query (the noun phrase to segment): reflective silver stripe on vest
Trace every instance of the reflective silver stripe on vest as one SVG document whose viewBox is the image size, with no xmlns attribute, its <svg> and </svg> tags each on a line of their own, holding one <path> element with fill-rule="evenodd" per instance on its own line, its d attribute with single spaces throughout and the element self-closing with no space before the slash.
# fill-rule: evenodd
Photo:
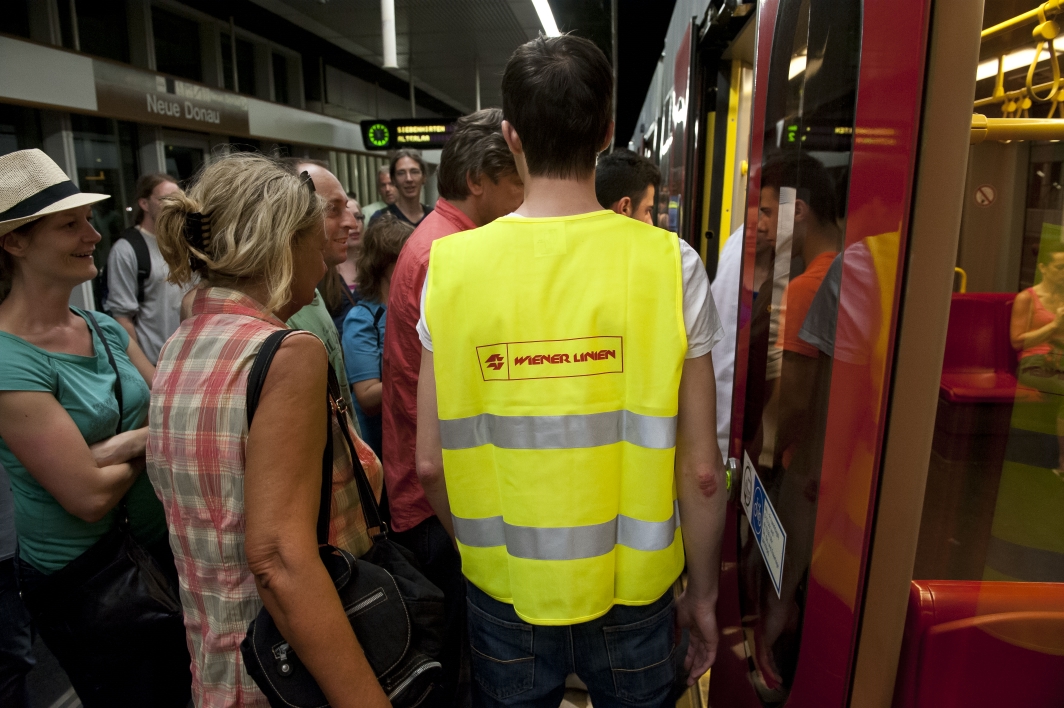
<svg viewBox="0 0 1064 708">
<path fill-rule="evenodd" d="M 678 503 L 674 503 L 674 512 L 672 518 L 659 522 L 648 522 L 621 515 L 607 522 L 586 526 L 541 528 L 506 524 L 501 516 L 479 519 L 452 517 L 457 538 L 462 544 L 472 547 L 491 547 L 506 546 L 508 554 L 515 557 L 538 560 L 571 560 L 596 557 L 611 552 L 616 544 L 643 551 L 661 551 L 673 544 L 676 529 L 680 526 Z"/>
<path fill-rule="evenodd" d="M 626 410 L 591 414 L 555 416 L 500 416 L 489 414 L 439 421 L 443 449 L 452 450 L 467 449 L 489 444 L 508 449 L 565 449 L 597 447 L 624 441 L 641 447 L 653 449 L 669 449 L 676 446 L 676 416 L 662 417 L 641 415 Z"/>
</svg>

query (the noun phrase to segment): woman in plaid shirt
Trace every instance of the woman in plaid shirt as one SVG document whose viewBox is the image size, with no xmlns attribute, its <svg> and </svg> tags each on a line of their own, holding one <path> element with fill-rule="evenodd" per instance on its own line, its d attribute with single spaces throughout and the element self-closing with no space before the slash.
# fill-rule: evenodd
<svg viewBox="0 0 1064 708">
<path fill-rule="evenodd" d="M 238 645 L 264 603 L 294 650 L 311 672 L 333 706 L 384 706 L 389 705 L 349 624 L 331 580 L 319 558 L 315 532 L 326 432 L 323 405 L 326 395 L 328 359 L 323 344 L 310 333 L 288 336 L 280 347 L 265 380 L 252 428 L 247 429 L 245 399 L 248 372 L 264 340 L 313 297 L 315 286 L 325 272 L 323 210 L 308 177 L 296 177 L 272 159 L 243 153 L 226 157 L 207 166 L 187 195 L 168 198 L 158 222 L 159 244 L 176 282 L 186 284 L 197 274 L 203 283 L 193 299 L 192 313 L 161 350 L 149 414 L 147 471 L 164 506 L 178 572 L 188 640 L 192 656 L 193 696 L 197 707 L 268 706 L 266 699 L 246 673 Z M 335 445 L 330 542 L 360 556 L 370 547 L 346 446 Z M 370 449 L 356 438 L 359 456 L 378 495 L 382 478 L 379 462 Z"/>
</svg>

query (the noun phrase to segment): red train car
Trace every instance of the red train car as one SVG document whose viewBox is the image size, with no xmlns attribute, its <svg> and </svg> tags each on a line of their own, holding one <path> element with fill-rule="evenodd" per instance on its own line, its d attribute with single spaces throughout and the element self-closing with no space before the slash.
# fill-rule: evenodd
<svg viewBox="0 0 1064 708">
<path fill-rule="evenodd" d="M 631 146 L 658 161 L 664 174 L 658 220 L 701 251 L 731 338 L 713 352 L 718 371 L 732 367 L 719 439 L 733 477 L 719 600 L 721 643 L 705 700 L 713 706 L 1064 706 L 1064 197 L 1064 121 L 1053 119 L 1064 92 L 1052 45 L 1061 4 L 980 0 L 781 0 L 688 2 L 679 1 L 663 56 Z"/>
</svg>

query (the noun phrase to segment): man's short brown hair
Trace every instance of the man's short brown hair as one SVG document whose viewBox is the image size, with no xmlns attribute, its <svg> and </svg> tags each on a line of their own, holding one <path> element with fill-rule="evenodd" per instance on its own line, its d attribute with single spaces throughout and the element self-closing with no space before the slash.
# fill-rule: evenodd
<svg viewBox="0 0 1064 708">
<path fill-rule="evenodd" d="M 439 195 L 450 200 L 461 200 L 470 196 L 467 177 L 474 180 L 484 174 L 496 184 L 503 175 L 517 172 L 513 157 L 501 133 L 502 111 L 497 108 L 487 108 L 458 119 L 455 130 L 443 149 L 440 164 L 437 170 L 437 182 Z"/>
<path fill-rule="evenodd" d="M 597 156 L 606 141 L 612 118 L 613 72 L 603 52 L 588 40 L 570 34 L 551 38 L 540 37 L 517 48 L 507 63 L 501 86 L 504 118 L 512 125 L 520 139 L 530 175 L 560 178 L 585 177 L 594 172 Z"/>
</svg>

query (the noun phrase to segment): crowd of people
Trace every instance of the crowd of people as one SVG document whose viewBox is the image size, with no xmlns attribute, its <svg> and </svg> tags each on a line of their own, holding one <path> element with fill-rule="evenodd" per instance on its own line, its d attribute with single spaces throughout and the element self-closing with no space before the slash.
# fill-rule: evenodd
<svg viewBox="0 0 1064 708">
<path fill-rule="evenodd" d="M 420 202 L 429 169 L 420 153 L 400 149 L 377 175 L 378 201 L 363 206 L 320 161 L 242 153 L 217 156 L 183 190 L 167 175 L 146 175 L 138 182 L 136 222 L 112 248 L 106 270 L 106 314 L 69 306 L 72 290 L 96 276 L 91 208 L 106 195 L 83 194 L 41 150 L 0 156 L 0 461 L 9 475 L 13 529 L 0 512 L 0 542 L 18 546 L 0 565 L 0 703 L 25 706 L 32 632 L 56 655 L 84 706 L 267 706 L 240 646 L 263 607 L 286 639 L 277 661 L 296 655 L 332 706 L 390 705 L 319 551 L 322 539 L 355 557 L 366 556 L 380 535 L 363 510 L 359 491 L 373 493 L 387 518 L 387 533 L 444 598 L 439 678 L 423 706 L 558 706 L 570 673 L 582 678 L 596 706 L 666 706 L 710 668 L 717 650 L 716 601 L 725 498 L 711 351 L 724 335 L 702 261 L 689 245 L 653 224 L 659 172 L 648 160 L 625 150 L 603 153 L 612 141 L 612 70 L 603 53 L 587 40 L 564 36 L 531 41 L 513 53 L 502 80 L 503 106 L 461 117 L 441 154 L 436 205 Z M 248 376 L 273 333 L 296 330 L 282 340 L 252 401 Z"/>
</svg>

